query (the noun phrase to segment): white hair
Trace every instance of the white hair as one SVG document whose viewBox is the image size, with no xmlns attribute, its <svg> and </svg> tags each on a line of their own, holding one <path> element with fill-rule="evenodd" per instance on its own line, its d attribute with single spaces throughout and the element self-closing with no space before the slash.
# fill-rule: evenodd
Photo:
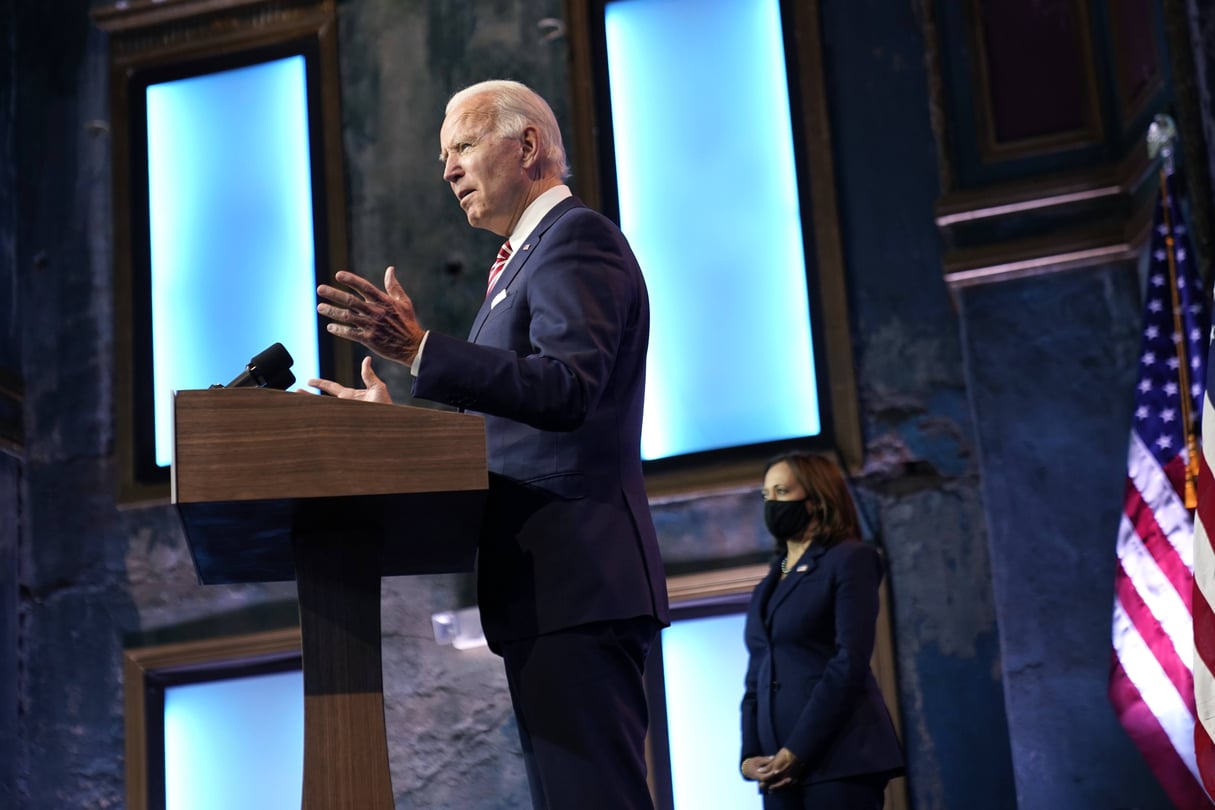
<svg viewBox="0 0 1215 810">
<path fill-rule="evenodd" d="M 539 133 L 542 149 L 539 157 L 542 174 L 567 178 L 570 172 L 560 130 L 551 108 L 541 96 L 522 83 L 510 80 L 488 80 L 467 87 L 457 92 L 449 99 L 446 108 L 447 115 L 457 106 L 478 96 L 488 96 L 487 109 L 492 111 L 495 133 L 504 137 L 519 137 L 527 126 L 535 126 Z"/>
</svg>

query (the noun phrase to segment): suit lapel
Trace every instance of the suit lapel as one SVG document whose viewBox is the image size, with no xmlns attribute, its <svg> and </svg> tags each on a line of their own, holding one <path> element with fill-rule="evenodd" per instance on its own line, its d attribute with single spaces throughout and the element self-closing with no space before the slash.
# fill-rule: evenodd
<svg viewBox="0 0 1215 810">
<path fill-rule="evenodd" d="M 755 609 L 758 613 L 756 617 L 763 628 L 766 635 L 770 635 L 770 624 L 769 619 L 771 607 L 770 602 L 773 594 L 780 582 L 779 565 L 773 565 L 766 576 L 761 581 L 758 586 L 758 599 L 754 601 Z"/>
<path fill-rule="evenodd" d="M 773 594 L 768 609 L 768 616 L 773 615 L 777 607 L 787 599 L 801 584 L 809 579 L 811 574 L 819 567 L 822 556 L 827 551 L 827 547 L 813 543 L 803 554 L 786 576 L 782 587 L 778 587 Z"/>
<path fill-rule="evenodd" d="M 511 261 L 502 273 L 480 308 L 470 328 L 469 341 L 474 342 L 492 309 L 495 298 L 503 292 L 509 290 L 511 284 L 521 271 L 530 257 L 538 247 L 547 231 L 562 215 L 576 207 L 584 207 L 583 202 L 572 196 L 561 201 L 544 216 L 521 246 L 516 249 Z"/>
</svg>

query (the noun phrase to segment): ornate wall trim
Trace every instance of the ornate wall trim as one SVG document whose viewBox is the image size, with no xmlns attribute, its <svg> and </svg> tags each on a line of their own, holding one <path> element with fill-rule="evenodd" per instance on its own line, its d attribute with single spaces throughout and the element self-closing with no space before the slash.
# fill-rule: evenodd
<svg viewBox="0 0 1215 810">
<path fill-rule="evenodd" d="M 942 265 L 947 282 L 954 287 L 999 281 L 1137 257 L 1146 241 L 1151 222 L 1156 182 L 1156 163 L 1148 159 L 1146 147 L 1133 150 L 1119 165 L 1038 178 L 1025 182 L 996 185 L 945 195 L 937 204 L 936 221 L 947 243 Z"/>
</svg>

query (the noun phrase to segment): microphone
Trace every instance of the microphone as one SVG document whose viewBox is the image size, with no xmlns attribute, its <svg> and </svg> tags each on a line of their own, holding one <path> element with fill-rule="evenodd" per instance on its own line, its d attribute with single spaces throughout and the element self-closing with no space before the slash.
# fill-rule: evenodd
<svg viewBox="0 0 1215 810">
<path fill-rule="evenodd" d="M 294 360 L 281 343 L 276 342 L 252 358 L 247 365 L 244 371 L 224 387 L 229 388 L 252 387 L 262 387 L 285 390 L 295 383 L 295 378 L 290 368 Z"/>
</svg>

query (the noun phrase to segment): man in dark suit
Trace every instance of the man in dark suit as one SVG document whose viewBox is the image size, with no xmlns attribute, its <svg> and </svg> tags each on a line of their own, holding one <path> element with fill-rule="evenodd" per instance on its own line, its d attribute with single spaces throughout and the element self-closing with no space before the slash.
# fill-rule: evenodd
<svg viewBox="0 0 1215 810">
<path fill-rule="evenodd" d="M 573 197 L 563 180 L 569 173 L 559 130 L 548 103 L 520 83 L 494 81 L 468 87 L 450 99 L 440 135 L 444 175 L 471 225 L 506 237 L 467 341 L 424 330 L 390 266 L 382 289 L 347 271 L 335 276 L 349 291 L 322 284 L 318 312 L 332 320 L 327 329 L 412 369 L 414 395 L 485 415 L 490 487 L 477 563 L 479 607 L 489 647 L 503 657 L 535 808 L 651 808 L 643 755 L 648 713 L 642 679 L 645 656 L 659 628 L 669 622 L 665 580 L 641 470 L 640 442 L 649 323 L 648 297 L 641 271 L 620 229 Z M 362 390 L 314 379 L 310 384 L 336 396 L 388 401 L 387 388 L 364 359 Z"/>
</svg>

